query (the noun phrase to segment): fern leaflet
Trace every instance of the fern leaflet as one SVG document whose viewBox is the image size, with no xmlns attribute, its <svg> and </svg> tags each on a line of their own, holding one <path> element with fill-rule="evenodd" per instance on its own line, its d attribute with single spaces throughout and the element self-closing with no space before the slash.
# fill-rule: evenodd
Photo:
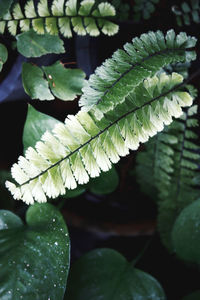
<svg viewBox="0 0 200 300">
<path fill-rule="evenodd" d="M 13 195 L 15 199 L 21 199 L 29 204 L 35 201 L 42 202 L 46 202 L 46 196 L 54 198 L 61 194 L 65 194 L 65 188 L 72 189 L 76 188 L 78 182 L 80 184 L 88 183 L 89 177 L 95 177 L 99 175 L 101 171 L 106 171 L 110 169 L 112 163 L 117 163 L 121 156 L 125 156 L 129 153 L 129 149 L 134 150 L 138 148 L 140 143 L 144 143 L 152 136 L 163 129 L 164 125 L 172 122 L 172 117 L 179 117 L 182 113 L 181 107 L 187 106 L 192 104 L 192 97 L 186 92 L 177 90 L 184 78 L 178 74 L 167 75 L 163 73 L 158 76 L 146 79 L 129 95 L 124 103 L 117 105 L 113 111 L 108 113 L 104 119 L 98 121 L 95 117 L 95 110 L 88 112 L 81 111 L 75 116 L 68 116 L 64 124 L 57 124 L 52 133 L 48 132 L 44 133 L 42 140 L 36 143 L 35 149 L 30 147 L 26 151 L 25 157 L 19 157 L 18 163 L 14 164 L 11 171 L 13 177 L 17 183 L 6 182 L 6 185 Z"/>
<path fill-rule="evenodd" d="M 83 110 L 89 111 L 95 105 L 96 117 L 99 119 L 103 118 L 103 114 L 114 109 L 115 105 L 123 102 L 136 86 L 149 76 L 153 76 L 163 67 L 176 62 L 188 62 L 195 59 L 195 53 L 189 49 L 194 46 L 196 42 L 196 39 L 188 36 L 182 32 L 176 36 L 174 30 L 169 30 L 165 36 L 161 31 L 154 32 L 150 32 L 146 34 L 142 34 L 139 38 L 134 38 L 131 43 L 126 43 L 124 46 L 124 50 L 117 50 L 112 56 L 112 58 L 106 60 L 101 66 L 96 69 L 95 74 L 91 75 L 85 86 L 79 103 Z M 109 101 L 112 96 L 113 101 Z"/>
<path fill-rule="evenodd" d="M 0 33 L 3 34 L 7 26 L 11 35 L 16 35 L 19 27 L 22 32 L 30 30 L 32 28 L 36 33 L 41 34 L 48 33 L 54 35 L 58 35 L 60 33 L 65 37 L 72 38 L 72 29 L 79 35 L 84 35 L 88 34 L 92 36 L 98 36 L 101 32 L 110 36 L 116 34 L 118 31 L 118 25 L 115 24 L 112 19 L 116 14 L 115 8 L 108 2 L 102 2 L 95 6 L 95 0 L 84 0 L 80 2 L 76 0 L 54 0 L 50 8 L 48 4 L 48 0 L 40 0 L 36 9 L 33 0 L 28 0 L 24 7 L 24 11 L 22 11 L 20 4 L 16 3 L 10 11 L 0 19 Z"/>
</svg>

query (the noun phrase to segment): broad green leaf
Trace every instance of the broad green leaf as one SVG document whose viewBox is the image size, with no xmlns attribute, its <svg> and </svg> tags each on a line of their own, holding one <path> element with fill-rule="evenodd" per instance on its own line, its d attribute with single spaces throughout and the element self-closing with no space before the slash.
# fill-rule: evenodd
<svg viewBox="0 0 200 300">
<path fill-rule="evenodd" d="M 181 300 L 199 300 L 200 298 L 200 290 L 194 292 L 193 293 L 186 296 Z"/>
<path fill-rule="evenodd" d="M 14 0 L 5 0 L 7 1 L 3 0 L 0 0 L 0 17 L 3 17 L 9 10 L 13 1 Z"/>
<path fill-rule="evenodd" d="M 22 78 L 23 86 L 25 91 L 32 99 L 47 100 L 51 100 L 55 99 L 54 97 L 51 93 L 48 86 L 48 81 L 43 77 L 43 73 L 41 69 L 37 66 L 29 63 L 23 63 L 22 70 Z"/>
<path fill-rule="evenodd" d="M 30 146 L 35 146 L 36 142 L 39 140 L 46 130 L 47 130 L 51 131 L 54 127 L 56 124 L 61 123 L 61 122 L 54 118 L 46 114 L 40 112 L 35 109 L 32 105 L 28 105 L 28 111 L 26 120 L 23 133 L 23 139 L 24 151 Z"/>
<path fill-rule="evenodd" d="M 0 264 L 1 268 L 0 277 L 0 299 L 3 300 L 25 299 L 30 300 L 45 300 L 49 299 L 62 300 L 65 291 L 69 265 L 69 240 L 67 228 L 62 216 L 56 208 L 50 204 L 36 204 L 28 209 L 26 216 L 26 224 L 24 224 L 19 217 L 8 211 L 0 211 Z"/>
<path fill-rule="evenodd" d="M 177 256 L 186 261 L 200 264 L 200 199 L 197 200 L 185 208 L 183 210 L 177 218 L 172 231 L 172 242 Z"/>
<path fill-rule="evenodd" d="M 101 173 L 101 174 L 99 177 L 91 179 L 91 180 L 88 185 L 89 185 L 89 189 L 92 193 L 97 194 L 108 194 L 113 192 L 117 187 L 119 183 L 119 177 L 115 167 L 113 166 L 109 171 Z"/>
<path fill-rule="evenodd" d="M 70 69 L 65 68 L 63 64 L 59 61 L 56 62 L 56 63 L 51 66 L 45 67 L 43 67 L 43 71 L 44 70 L 48 80 L 52 93 L 58 98 L 64 100 L 73 100 L 75 99 L 77 95 L 81 95 L 81 90 L 83 87 L 84 82 L 85 74 L 82 70 L 78 69 Z"/>
<path fill-rule="evenodd" d="M 65 51 L 63 44 L 63 41 L 57 36 L 52 35 L 48 34 L 39 35 L 32 30 L 17 35 L 17 48 L 20 53 L 21 54 L 26 57 L 39 57 L 46 54 L 50 53 L 54 53 L 58 54 L 60 53 L 64 53 Z"/>
<path fill-rule="evenodd" d="M 80 258 L 72 267 L 68 283 L 68 288 L 65 300 L 126 300 L 130 299 L 137 300 L 162 300 L 166 299 L 162 288 L 156 279 L 150 275 L 140 270 L 136 269 L 130 264 L 126 260 L 121 254 L 111 249 L 96 249 Z"/>
<path fill-rule="evenodd" d="M 7 60 L 8 56 L 8 52 L 6 48 L 3 44 L 0 43 L 0 71 L 2 70 L 3 66 L 3 65 Z"/>
</svg>

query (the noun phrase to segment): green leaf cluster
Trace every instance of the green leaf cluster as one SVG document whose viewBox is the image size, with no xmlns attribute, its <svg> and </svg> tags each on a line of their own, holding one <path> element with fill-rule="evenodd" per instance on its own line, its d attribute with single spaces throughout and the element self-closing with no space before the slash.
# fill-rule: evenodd
<svg viewBox="0 0 200 300">
<path fill-rule="evenodd" d="M 73 0 L 53 0 L 50 8 L 47 0 L 40 0 L 36 8 L 33 1 L 34 0 L 27 0 L 23 11 L 19 3 L 14 4 L 8 13 L 1 17 L 0 24 L 0 33 L 3 33 L 7 27 L 11 35 L 15 36 L 20 28 L 21 32 L 28 31 L 32 28 L 37 33 L 42 35 L 46 33 L 53 35 L 61 34 L 65 37 L 70 38 L 72 37 L 72 30 L 79 35 L 83 36 L 87 34 L 94 36 L 98 36 L 101 32 L 110 36 L 116 34 L 118 31 L 118 26 L 112 20 L 116 13 L 115 9 L 109 2 L 102 2 L 96 6 L 94 0 L 85 0 L 81 1 Z"/>
</svg>

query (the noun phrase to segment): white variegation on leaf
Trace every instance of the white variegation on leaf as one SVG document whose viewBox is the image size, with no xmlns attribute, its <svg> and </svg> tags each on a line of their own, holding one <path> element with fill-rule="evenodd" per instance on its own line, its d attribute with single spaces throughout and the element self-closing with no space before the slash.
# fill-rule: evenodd
<svg viewBox="0 0 200 300">
<path fill-rule="evenodd" d="M 60 123 L 56 124 L 52 132 L 45 132 L 40 141 L 37 142 L 35 148 L 29 147 L 26 152 L 24 157 L 20 157 L 18 163 L 13 165 L 11 172 L 16 183 L 6 182 L 6 185 L 13 195 L 14 199 L 20 199 L 29 204 L 35 201 L 40 202 L 45 202 L 47 197 L 55 198 L 65 193 L 65 189 L 72 189 L 76 188 L 77 184 L 84 184 L 88 182 L 90 177 L 98 177 L 101 171 L 108 171 L 111 167 L 113 163 L 117 163 L 121 156 L 127 155 L 130 150 L 135 150 L 139 147 L 140 143 L 144 143 L 158 132 L 163 130 L 164 126 L 172 122 L 172 117 L 179 117 L 183 112 L 181 108 L 192 104 L 192 98 L 189 93 L 180 89 L 180 85 L 183 81 L 183 77 L 175 72 L 171 76 L 161 72 L 161 74 L 147 79 L 136 87 L 132 91 L 123 103 L 116 105 L 113 111 L 106 114 L 104 119 L 98 120 L 95 116 L 95 108 L 89 112 L 81 111 L 74 116 L 70 115 L 67 117 L 64 124 Z"/>
</svg>

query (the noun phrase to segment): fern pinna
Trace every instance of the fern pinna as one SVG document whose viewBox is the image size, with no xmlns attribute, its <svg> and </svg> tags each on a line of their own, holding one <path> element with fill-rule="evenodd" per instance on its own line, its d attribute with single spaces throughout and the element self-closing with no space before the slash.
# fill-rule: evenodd
<svg viewBox="0 0 200 300">
<path fill-rule="evenodd" d="M 85 0 L 81 1 L 73 0 L 53 0 L 51 7 L 48 4 L 48 0 L 40 0 L 36 7 L 33 0 L 28 0 L 25 5 L 23 12 L 19 3 L 14 4 L 9 12 L 0 19 L 0 33 L 3 34 L 7 26 L 10 33 L 15 36 L 19 28 L 23 32 L 32 29 L 37 33 L 40 34 L 48 33 L 54 35 L 61 33 L 64 37 L 72 38 L 72 29 L 79 35 L 84 35 L 88 34 L 92 36 L 98 36 L 101 32 L 107 35 L 115 35 L 118 31 L 118 25 L 114 23 L 112 19 L 116 14 L 115 8 L 110 3 L 104 2 L 99 3 L 96 7 L 95 0 Z"/>
<path fill-rule="evenodd" d="M 143 45 L 143 52 L 141 47 L 141 56 L 146 55 L 145 44 L 150 53 L 150 45 L 145 43 L 150 40 L 151 36 L 157 37 L 159 45 L 165 50 L 154 53 L 154 48 L 147 58 L 152 59 L 151 68 L 149 60 L 146 64 L 142 61 L 146 69 L 138 64 L 127 70 L 131 66 L 127 62 L 128 57 L 131 61 L 132 56 L 123 50 L 115 52 L 113 56 L 118 62 L 117 67 L 121 68 L 121 75 L 113 70 L 113 59 L 108 60 L 97 71 L 100 76 L 96 83 L 96 89 L 101 88 L 105 91 L 105 80 L 104 76 L 113 82 L 113 78 L 122 86 L 121 91 L 113 83 L 110 87 L 111 91 L 115 86 L 115 94 L 108 93 L 107 100 L 102 102 L 101 106 L 109 107 L 112 102 L 112 109 L 104 109 L 104 117 L 99 117 L 98 105 L 94 107 L 88 112 L 82 110 L 76 115 L 67 117 L 64 124 L 57 124 L 52 133 L 48 132 L 44 133 L 41 141 L 37 142 L 34 149 L 29 146 L 24 157 L 20 157 L 18 163 L 12 166 L 12 175 L 17 183 L 6 182 L 7 186 L 13 195 L 15 199 L 21 199 L 27 203 L 42 202 L 46 202 L 46 195 L 53 198 L 65 193 L 65 189 L 76 189 L 77 183 L 81 184 L 88 183 L 89 177 L 97 177 L 101 171 L 106 171 L 110 169 L 112 163 L 117 163 L 121 156 L 129 154 L 129 149 L 136 150 L 140 143 L 144 143 L 158 132 L 163 130 L 165 124 L 170 124 L 173 117 L 179 117 L 183 114 L 181 107 L 190 106 L 192 102 L 192 98 L 188 92 L 179 90 L 183 82 L 183 77 L 175 72 L 168 76 L 164 73 L 143 79 L 146 76 L 154 74 L 160 67 L 172 61 L 189 61 L 195 57 L 195 53 L 188 48 L 194 46 L 195 40 L 182 33 L 176 37 L 170 30 L 165 37 L 159 32 L 142 35 L 141 39 L 134 39 L 132 44 L 126 44 L 126 48 L 134 51 L 140 40 Z M 93 81 L 95 87 L 94 76 L 90 76 L 89 82 Z M 167 45 L 173 47 L 168 54 Z M 135 78 L 137 69 L 139 80 Z M 116 90 L 120 94 L 116 98 Z M 108 62 L 112 64 L 108 68 Z M 83 95 L 85 100 L 87 95 Z M 146 37 L 145 42 L 142 41 Z"/>
</svg>

